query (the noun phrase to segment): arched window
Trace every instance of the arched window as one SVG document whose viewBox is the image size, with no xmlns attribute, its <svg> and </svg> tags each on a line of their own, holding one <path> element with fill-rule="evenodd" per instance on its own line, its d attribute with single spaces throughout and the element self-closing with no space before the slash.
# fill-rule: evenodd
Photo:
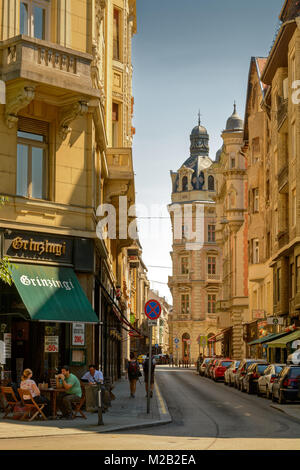
<svg viewBox="0 0 300 470">
<path fill-rule="evenodd" d="M 215 189 L 215 183 L 214 178 L 211 174 L 208 178 L 208 190 L 210 191 L 214 191 Z"/>
<path fill-rule="evenodd" d="M 188 180 L 187 176 L 184 176 L 182 180 L 182 190 L 183 192 L 188 191 Z"/>
</svg>

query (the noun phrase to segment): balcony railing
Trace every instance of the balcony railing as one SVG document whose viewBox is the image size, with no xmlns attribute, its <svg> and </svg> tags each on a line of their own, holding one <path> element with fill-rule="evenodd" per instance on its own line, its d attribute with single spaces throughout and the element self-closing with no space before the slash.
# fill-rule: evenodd
<svg viewBox="0 0 300 470">
<path fill-rule="evenodd" d="M 277 112 L 277 122 L 278 128 L 280 128 L 284 122 L 285 118 L 286 120 L 288 109 L 288 99 L 283 99 L 281 98 L 280 104 L 279 104 Z"/>
<path fill-rule="evenodd" d="M 278 183 L 278 191 L 281 193 L 285 193 L 287 190 L 288 182 L 288 178 L 289 174 L 288 167 L 286 164 L 280 171 L 277 175 Z"/>
<path fill-rule="evenodd" d="M 26 36 L 20 35 L 13 38 L 1 42 L 0 49 L 1 53 L 0 66 L 0 78 L 6 82 L 22 78 L 27 81 L 30 80 L 39 84 L 39 86 L 46 85 L 51 87 L 60 88 L 78 93 L 84 96 L 99 97 L 100 91 L 93 88 L 91 76 L 91 67 L 93 56 L 89 54 L 63 47 L 57 44 Z"/>
</svg>

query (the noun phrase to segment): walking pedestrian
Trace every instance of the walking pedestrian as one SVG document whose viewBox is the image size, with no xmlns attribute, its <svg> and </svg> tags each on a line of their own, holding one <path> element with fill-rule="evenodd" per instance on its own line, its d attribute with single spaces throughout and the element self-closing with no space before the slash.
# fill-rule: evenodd
<svg viewBox="0 0 300 470">
<path fill-rule="evenodd" d="M 131 398 L 135 398 L 136 388 L 136 383 L 139 377 L 142 375 L 140 371 L 140 367 L 138 362 L 135 357 L 135 353 L 131 351 L 130 355 L 130 359 L 127 363 L 126 369 L 127 371 L 127 377 L 130 383 L 130 396 Z"/>
<path fill-rule="evenodd" d="M 143 365 L 144 375 L 146 394 L 146 398 L 148 395 L 148 381 L 149 361 L 149 353 L 147 353 L 147 357 L 144 362 Z M 150 395 L 151 399 L 153 397 L 154 381 L 154 377 L 155 365 L 156 363 L 154 358 L 152 357 L 151 369 L 150 388 Z"/>
</svg>

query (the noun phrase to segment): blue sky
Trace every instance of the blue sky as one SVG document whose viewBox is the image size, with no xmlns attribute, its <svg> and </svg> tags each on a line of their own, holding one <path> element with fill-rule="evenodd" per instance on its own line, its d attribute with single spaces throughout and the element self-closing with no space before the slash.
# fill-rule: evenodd
<svg viewBox="0 0 300 470">
<path fill-rule="evenodd" d="M 135 100 L 134 123 L 136 130 L 133 149 L 134 165 L 136 176 L 136 199 L 139 204 L 159 204 L 165 207 L 170 203 L 171 193 L 170 170 L 177 171 L 189 155 L 189 136 L 192 129 L 197 123 L 199 107 L 202 115 L 201 122 L 207 129 L 210 136 L 210 156 L 213 160 L 222 143 L 220 135 L 226 124 L 226 120 L 232 114 L 234 99 L 237 103 L 238 114 L 244 118 L 247 81 L 251 56 L 267 56 L 273 41 L 283 0 L 254 0 L 250 2 L 237 0 L 137 0 L 137 18 L 138 32 L 133 41 L 133 63 L 134 69 L 133 92 Z M 171 230 L 168 218 L 161 219 L 140 219 L 139 225 L 144 261 L 149 266 L 171 267 Z M 151 283 L 151 287 L 156 289 L 171 301 L 169 290 L 165 284 L 172 270 L 162 268 L 149 268 L 148 278 L 158 283 Z M 150 228 L 154 235 L 148 236 Z"/>
</svg>

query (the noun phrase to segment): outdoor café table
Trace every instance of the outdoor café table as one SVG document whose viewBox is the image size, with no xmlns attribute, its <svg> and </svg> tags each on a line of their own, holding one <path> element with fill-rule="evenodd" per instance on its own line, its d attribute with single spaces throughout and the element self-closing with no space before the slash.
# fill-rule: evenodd
<svg viewBox="0 0 300 470">
<path fill-rule="evenodd" d="M 64 388 L 50 388 L 46 389 L 40 389 L 41 394 L 45 394 L 49 393 L 50 394 L 51 406 L 53 416 L 51 417 L 56 418 L 57 418 L 57 395 L 60 393 L 64 393 L 66 392 Z"/>
</svg>

